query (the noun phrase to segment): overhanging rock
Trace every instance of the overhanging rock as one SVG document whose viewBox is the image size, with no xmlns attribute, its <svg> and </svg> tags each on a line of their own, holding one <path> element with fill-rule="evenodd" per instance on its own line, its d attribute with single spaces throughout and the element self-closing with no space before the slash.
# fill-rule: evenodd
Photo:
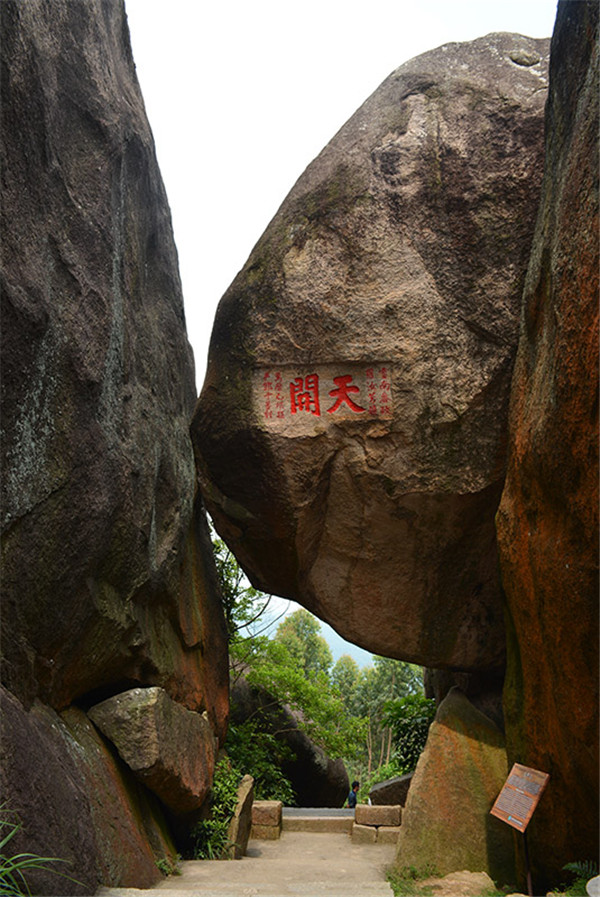
<svg viewBox="0 0 600 897">
<path fill-rule="evenodd" d="M 504 478 L 508 391 L 518 332 L 519 302 L 539 197 L 548 42 L 510 34 L 492 34 L 470 43 L 447 45 L 408 62 L 393 73 L 347 123 L 300 178 L 220 304 L 212 336 L 207 377 L 192 426 L 202 489 L 213 520 L 257 588 L 298 600 L 348 639 L 370 650 L 434 667 L 497 671 L 504 665 L 504 639 L 494 521 Z"/>
</svg>

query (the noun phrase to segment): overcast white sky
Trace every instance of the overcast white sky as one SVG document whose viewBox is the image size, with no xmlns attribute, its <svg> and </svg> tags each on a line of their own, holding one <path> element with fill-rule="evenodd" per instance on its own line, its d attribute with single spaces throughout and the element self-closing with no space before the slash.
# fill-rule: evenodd
<svg viewBox="0 0 600 897">
<path fill-rule="evenodd" d="M 557 0 L 304 0 L 290 3 L 283 0 L 125 0 L 135 61 L 171 209 L 182 277 L 189 339 L 195 352 L 198 389 L 203 382 L 209 338 L 217 304 L 298 177 L 337 131 L 392 70 L 410 58 L 449 41 L 470 40 L 493 31 L 514 31 L 534 37 L 551 36 Z"/>
<path fill-rule="evenodd" d="M 551 37 L 557 0 L 304 0 L 290 3 L 283 0 L 125 0 L 135 61 L 172 213 L 184 294 L 188 334 L 195 353 L 197 386 L 202 386 L 213 319 L 218 302 L 298 177 L 347 119 L 395 68 L 410 58 L 448 42 L 470 40 L 493 31 L 514 31 L 534 37 Z"/>
</svg>

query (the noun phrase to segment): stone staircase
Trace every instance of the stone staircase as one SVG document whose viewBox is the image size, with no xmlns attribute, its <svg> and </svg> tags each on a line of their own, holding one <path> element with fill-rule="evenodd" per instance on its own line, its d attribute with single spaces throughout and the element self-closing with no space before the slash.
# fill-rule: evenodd
<svg viewBox="0 0 600 897">
<path fill-rule="evenodd" d="M 100 888 L 96 897 L 152 897 L 159 894 L 165 897 L 392 897 L 392 891 L 386 879 L 386 870 L 393 861 L 395 854 L 395 844 L 368 842 L 351 838 L 355 815 L 353 810 L 314 810 L 284 808 L 280 813 L 277 833 L 266 835 L 264 840 L 250 840 L 247 853 L 241 860 L 225 861 L 186 861 L 181 864 L 181 875 L 163 879 L 154 888 L 147 890 L 128 888 Z M 260 818 L 264 824 L 264 813 Z"/>
<path fill-rule="evenodd" d="M 283 831 L 296 831 L 330 833 L 348 833 L 354 843 L 385 843 L 396 844 L 399 836 L 402 809 L 400 805 L 357 805 L 356 810 L 348 809 L 307 809 L 283 808 L 281 820 Z"/>
</svg>

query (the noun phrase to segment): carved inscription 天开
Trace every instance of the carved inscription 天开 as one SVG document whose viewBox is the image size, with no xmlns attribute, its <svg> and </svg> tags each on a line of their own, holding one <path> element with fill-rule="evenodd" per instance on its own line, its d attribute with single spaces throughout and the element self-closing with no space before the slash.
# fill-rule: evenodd
<svg viewBox="0 0 600 897">
<path fill-rule="evenodd" d="M 255 403 L 262 425 L 288 430 L 314 428 L 318 421 L 333 422 L 348 420 L 391 419 L 393 415 L 393 406 L 391 368 L 388 363 L 374 363 L 369 365 L 347 364 L 322 364 L 308 370 L 285 367 L 263 369 L 255 372 L 254 385 Z"/>
</svg>

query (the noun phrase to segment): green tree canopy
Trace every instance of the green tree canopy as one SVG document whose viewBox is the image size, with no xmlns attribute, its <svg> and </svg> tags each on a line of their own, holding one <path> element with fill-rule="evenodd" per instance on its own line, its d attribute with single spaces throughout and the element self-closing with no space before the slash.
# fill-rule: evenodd
<svg viewBox="0 0 600 897">
<path fill-rule="evenodd" d="M 346 756 L 348 751 L 355 752 L 358 744 L 363 743 L 365 738 L 364 721 L 348 716 L 338 695 L 332 691 L 328 677 L 322 670 L 307 676 L 302 668 L 292 658 L 285 644 L 273 638 L 265 644 L 260 654 L 253 659 L 251 668 L 246 677 L 248 682 L 263 689 L 281 704 L 290 708 L 296 715 L 297 724 L 320 746 L 333 758 Z"/>
<path fill-rule="evenodd" d="M 310 613 L 306 609 L 301 608 L 284 619 L 278 626 L 275 637 L 275 641 L 285 646 L 294 665 L 306 675 L 314 677 L 320 673 L 328 675 L 333 662 L 331 651 L 324 637 L 320 635 L 320 622 Z"/>
<path fill-rule="evenodd" d="M 388 765 L 393 755 L 393 733 L 392 728 L 385 718 L 384 706 L 387 702 L 404 698 L 410 695 L 422 693 L 422 669 L 406 662 L 389 658 L 374 656 L 373 666 L 362 670 L 354 694 L 351 710 L 354 714 L 367 720 L 366 743 L 368 757 L 367 768 L 369 774 L 379 766 Z"/>
<path fill-rule="evenodd" d="M 354 705 L 355 695 L 360 676 L 360 669 L 357 662 L 350 655 L 346 654 L 340 657 L 336 662 L 331 672 L 331 679 L 334 690 L 338 693 L 346 709 L 351 712 Z"/>
<path fill-rule="evenodd" d="M 394 734 L 395 748 L 394 758 L 399 767 L 408 772 L 415 768 L 421 753 L 424 749 L 429 728 L 435 716 L 436 708 L 435 700 L 427 699 L 423 694 L 412 694 L 403 698 L 387 702 L 384 706 L 383 720 L 385 724 L 391 728 Z"/>
</svg>

